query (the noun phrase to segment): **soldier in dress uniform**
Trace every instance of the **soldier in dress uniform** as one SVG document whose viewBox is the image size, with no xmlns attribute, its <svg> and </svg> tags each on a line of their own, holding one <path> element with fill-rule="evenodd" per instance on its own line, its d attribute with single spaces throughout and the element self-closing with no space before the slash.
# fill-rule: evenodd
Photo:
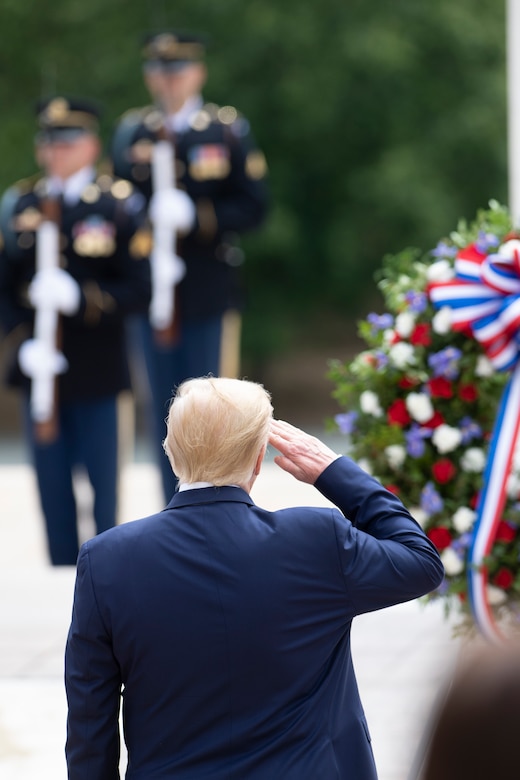
<svg viewBox="0 0 520 780">
<path fill-rule="evenodd" d="M 266 215 L 268 201 L 265 158 L 253 141 L 248 121 L 232 107 L 204 103 L 201 93 L 206 81 L 205 41 L 198 35 L 163 32 L 146 38 L 143 53 L 144 79 L 154 105 L 127 111 L 114 132 L 112 156 L 115 173 L 133 182 L 146 197 L 154 230 L 154 247 L 151 258 L 153 290 L 149 321 L 141 323 L 142 344 L 151 391 L 154 446 L 161 469 L 165 500 L 169 501 L 176 487 L 176 479 L 161 448 L 166 432 L 165 419 L 174 390 L 185 379 L 209 374 L 235 376 L 238 372 L 240 311 L 243 305 L 240 268 L 244 255 L 239 245 L 239 235 L 261 225 Z"/>
<path fill-rule="evenodd" d="M 6 382 L 22 391 L 25 428 L 33 460 L 47 533 L 49 553 L 53 565 L 75 565 L 78 551 L 77 505 L 73 477 L 78 466 L 83 466 L 92 487 L 94 519 L 98 533 L 116 524 L 118 460 L 117 396 L 130 387 L 124 323 L 127 316 L 148 311 L 151 294 L 150 245 L 145 199 L 129 182 L 96 171 L 101 148 L 98 134 L 99 110 L 88 101 L 63 97 L 42 100 L 37 107 L 39 129 L 35 140 L 36 158 L 44 174 L 15 184 L 4 194 L 0 207 L 1 248 L 0 253 L 0 323 L 10 348 Z"/>
</svg>

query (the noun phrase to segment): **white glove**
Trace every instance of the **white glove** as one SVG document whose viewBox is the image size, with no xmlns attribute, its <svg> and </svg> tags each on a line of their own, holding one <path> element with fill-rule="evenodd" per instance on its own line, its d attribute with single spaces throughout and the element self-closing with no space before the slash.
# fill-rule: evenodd
<svg viewBox="0 0 520 780">
<path fill-rule="evenodd" d="M 196 212 L 196 208 L 194 203 L 184 190 L 173 188 L 155 191 L 150 201 L 149 214 L 153 224 L 159 227 L 165 227 L 176 230 L 182 233 L 188 233 L 195 224 Z"/>
<path fill-rule="evenodd" d="M 155 247 L 152 251 L 150 258 L 152 272 L 153 286 L 158 288 L 165 287 L 172 287 L 178 284 L 185 275 L 186 271 L 185 261 L 173 252 L 165 251 Z"/>
<path fill-rule="evenodd" d="M 166 328 L 171 323 L 173 310 L 174 295 L 173 291 L 175 286 L 184 277 L 186 268 L 183 260 L 172 252 L 167 252 L 154 248 L 151 255 L 152 279 L 152 299 L 149 310 L 150 321 L 153 328 L 158 329 Z"/>
<path fill-rule="evenodd" d="M 28 289 L 29 299 L 34 308 L 50 308 L 58 311 L 65 315 L 71 316 L 78 311 L 81 299 L 81 292 L 79 284 L 69 273 L 58 267 L 41 270 L 36 273 Z"/>
<path fill-rule="evenodd" d="M 18 361 L 21 371 L 27 376 L 33 379 L 42 376 L 55 375 L 65 373 L 68 368 L 68 362 L 62 353 L 57 350 L 50 347 L 43 341 L 35 339 L 29 339 L 22 343 L 18 353 Z"/>
</svg>

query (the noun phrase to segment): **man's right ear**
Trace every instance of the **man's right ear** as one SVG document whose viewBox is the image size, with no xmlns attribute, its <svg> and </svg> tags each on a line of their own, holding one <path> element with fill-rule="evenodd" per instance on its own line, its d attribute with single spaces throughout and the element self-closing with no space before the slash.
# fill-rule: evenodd
<svg viewBox="0 0 520 780">
<path fill-rule="evenodd" d="M 262 464 L 266 453 L 267 445 L 263 445 L 260 451 L 255 464 L 254 473 L 255 476 L 258 476 L 261 470 Z"/>
</svg>

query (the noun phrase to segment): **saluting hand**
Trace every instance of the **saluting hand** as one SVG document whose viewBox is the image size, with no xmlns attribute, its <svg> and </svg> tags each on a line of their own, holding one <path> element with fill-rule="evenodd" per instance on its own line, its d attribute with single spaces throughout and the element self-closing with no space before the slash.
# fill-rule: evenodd
<svg viewBox="0 0 520 780">
<path fill-rule="evenodd" d="M 289 473 L 300 481 L 310 484 L 314 484 L 320 475 L 339 455 L 333 451 L 319 439 L 284 421 L 272 419 L 269 443 L 282 454 L 274 457 L 274 462 L 281 468 Z"/>
</svg>

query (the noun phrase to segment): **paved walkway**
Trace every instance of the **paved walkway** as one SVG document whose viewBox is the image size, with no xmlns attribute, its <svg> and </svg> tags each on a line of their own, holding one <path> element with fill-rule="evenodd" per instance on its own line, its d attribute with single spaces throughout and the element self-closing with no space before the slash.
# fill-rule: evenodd
<svg viewBox="0 0 520 780">
<path fill-rule="evenodd" d="M 73 567 L 52 568 L 47 563 L 42 529 L 32 472 L 23 462 L 9 464 L 4 456 L 0 474 L 0 779 L 12 780 L 66 780 L 66 771 L 63 753 L 66 711 L 63 683 L 63 650 L 70 617 L 75 572 Z M 353 654 L 360 689 L 371 731 L 380 780 L 407 780 L 430 711 L 441 683 L 446 679 L 460 650 L 440 606 L 424 607 L 415 602 L 356 618 L 353 629 Z M 122 474 L 121 521 L 126 522 L 156 511 L 161 506 L 158 477 L 154 468 L 148 462 L 131 462 L 126 465 Z M 267 461 L 253 491 L 254 501 L 268 509 L 297 504 L 327 505 L 327 501 L 311 487 L 297 482 Z M 88 491 L 79 485 L 84 501 L 89 502 Z"/>
</svg>

